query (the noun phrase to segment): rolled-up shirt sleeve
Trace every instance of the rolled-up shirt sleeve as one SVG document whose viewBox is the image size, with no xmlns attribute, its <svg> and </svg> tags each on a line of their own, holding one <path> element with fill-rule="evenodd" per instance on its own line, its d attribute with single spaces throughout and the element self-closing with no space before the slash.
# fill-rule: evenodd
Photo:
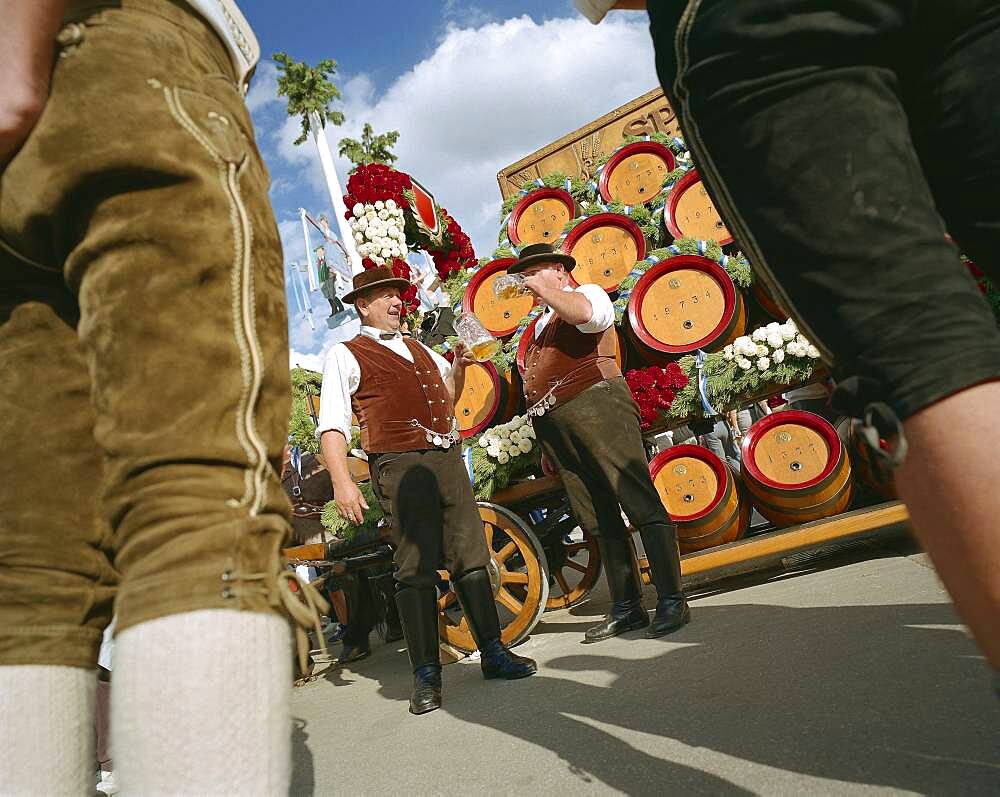
<svg viewBox="0 0 1000 797">
<path fill-rule="evenodd" d="M 615 318 L 614 308 L 609 296 L 604 289 L 597 284 L 581 284 L 576 290 L 587 298 L 591 305 L 592 311 L 591 319 L 587 322 L 577 325 L 577 329 L 584 333 L 593 334 L 603 332 L 613 325 Z"/>
<path fill-rule="evenodd" d="M 351 404 L 351 396 L 357 389 L 360 382 L 360 368 L 356 359 L 345 346 L 338 344 L 330 349 L 324 363 L 320 403 L 319 422 L 316 432 L 317 437 L 321 437 L 324 432 L 332 430 L 341 432 L 349 443 L 352 437 L 351 422 L 352 413 Z"/>
</svg>

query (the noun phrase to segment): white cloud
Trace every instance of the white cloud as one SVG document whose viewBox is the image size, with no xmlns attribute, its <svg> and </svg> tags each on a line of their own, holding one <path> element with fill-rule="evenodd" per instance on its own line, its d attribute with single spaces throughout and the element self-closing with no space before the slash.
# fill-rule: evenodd
<svg viewBox="0 0 1000 797">
<path fill-rule="evenodd" d="M 422 181 L 471 235 L 478 255 L 488 255 L 495 246 L 500 195 L 495 176 L 499 169 L 656 86 L 653 52 L 644 15 L 609 16 L 599 27 L 580 17 L 535 22 L 527 16 L 475 26 L 449 26 L 432 55 L 399 77 L 378 97 L 373 82 L 365 73 L 342 78 L 344 126 L 327 128 L 332 150 L 343 136 L 358 137 L 363 124 L 370 121 L 377 132 L 400 130 L 397 166 Z M 313 143 L 291 146 L 299 130 L 299 120 L 288 118 L 274 134 L 279 155 L 325 198 L 326 190 Z M 351 164 L 336 159 L 339 176 L 344 183 Z"/>
<path fill-rule="evenodd" d="M 279 98 L 277 94 L 277 68 L 273 61 L 263 60 L 257 67 L 251 87 L 246 99 L 246 104 L 251 113 L 257 112 L 262 108 L 272 103 L 284 102 L 284 98 Z"/>
</svg>

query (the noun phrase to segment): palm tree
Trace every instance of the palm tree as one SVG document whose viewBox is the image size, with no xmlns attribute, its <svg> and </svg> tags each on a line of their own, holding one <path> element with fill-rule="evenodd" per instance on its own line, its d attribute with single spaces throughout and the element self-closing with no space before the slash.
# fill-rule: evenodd
<svg viewBox="0 0 1000 797">
<path fill-rule="evenodd" d="M 361 141 L 349 138 L 344 138 L 339 141 L 339 156 L 348 158 L 357 166 L 375 163 L 390 165 L 396 161 L 398 157 L 390 150 L 397 142 L 400 135 L 398 131 L 391 131 L 381 134 L 375 134 L 371 124 L 366 122 L 363 128 Z"/>
<path fill-rule="evenodd" d="M 343 191 L 336 171 L 325 131 L 326 124 L 340 125 L 344 120 L 344 114 L 330 108 L 331 103 L 341 97 L 340 90 L 328 79 L 336 73 L 336 62 L 331 59 L 321 60 L 314 68 L 303 62 L 294 61 L 286 52 L 277 52 L 272 57 L 279 69 L 278 86 L 278 96 L 288 97 L 287 110 L 289 116 L 300 116 L 301 133 L 294 143 L 298 146 L 311 136 L 315 142 L 337 222 L 342 244 L 347 252 L 353 274 L 362 271 L 361 260 L 356 248 L 352 232 L 345 218 L 346 208 L 343 199 Z"/>
</svg>

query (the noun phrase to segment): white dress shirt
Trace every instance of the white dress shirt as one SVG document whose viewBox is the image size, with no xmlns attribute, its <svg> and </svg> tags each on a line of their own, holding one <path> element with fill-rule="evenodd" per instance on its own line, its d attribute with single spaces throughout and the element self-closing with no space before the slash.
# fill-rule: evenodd
<svg viewBox="0 0 1000 797">
<path fill-rule="evenodd" d="M 614 308 L 609 296 L 604 289 L 595 284 L 583 284 L 574 289 L 569 286 L 564 287 L 563 291 L 575 291 L 585 296 L 591 304 L 592 312 L 591 319 L 583 324 L 576 325 L 577 329 L 583 333 L 592 334 L 601 333 L 613 325 L 615 318 Z M 547 307 L 536 323 L 534 334 L 536 340 L 555 312 Z"/>
<path fill-rule="evenodd" d="M 340 343 L 333 346 L 325 357 L 320 402 L 319 424 L 316 431 L 317 437 L 330 430 L 340 431 L 348 442 L 351 438 L 351 397 L 358 389 L 362 372 L 356 358 L 344 344 Z M 389 339 L 383 339 L 381 335 L 390 333 L 368 326 L 362 326 L 360 334 L 369 337 L 412 364 L 413 358 L 401 334 L 397 333 Z M 452 367 L 449 362 L 432 350 L 425 346 L 444 380 L 448 378 Z"/>
</svg>

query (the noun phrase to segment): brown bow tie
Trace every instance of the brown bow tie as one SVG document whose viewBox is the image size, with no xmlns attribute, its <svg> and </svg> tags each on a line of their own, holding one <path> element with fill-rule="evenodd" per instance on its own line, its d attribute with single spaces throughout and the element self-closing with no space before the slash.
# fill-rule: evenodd
<svg viewBox="0 0 1000 797">
<path fill-rule="evenodd" d="M 391 340 L 396 338 L 400 336 L 400 333 L 381 332 L 378 337 L 382 340 Z"/>
</svg>

